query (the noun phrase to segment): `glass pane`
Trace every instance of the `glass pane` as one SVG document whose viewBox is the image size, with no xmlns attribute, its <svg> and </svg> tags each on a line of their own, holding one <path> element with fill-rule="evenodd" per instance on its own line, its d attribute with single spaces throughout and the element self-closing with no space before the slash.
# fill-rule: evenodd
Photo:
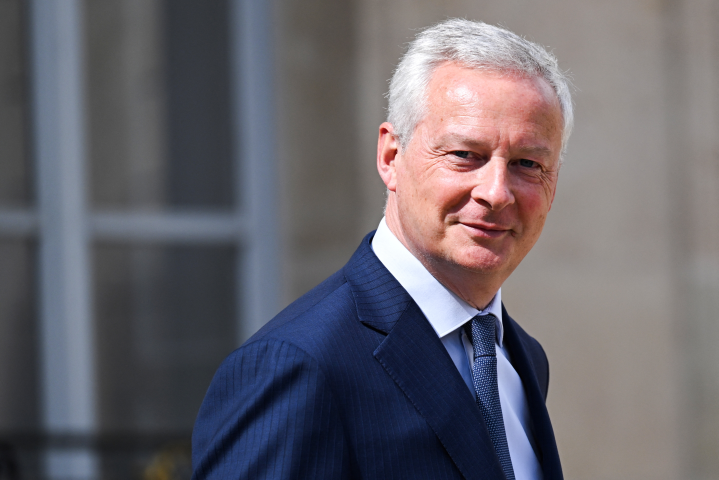
<svg viewBox="0 0 719 480">
<path fill-rule="evenodd" d="M 158 207 L 165 203 L 165 186 L 168 166 L 166 156 L 164 74 L 163 67 L 161 5 L 157 0 L 137 1 L 120 0 L 109 2 L 85 1 L 87 100 L 88 108 L 89 158 L 92 201 L 97 205 L 117 207 L 141 206 Z"/>
<path fill-rule="evenodd" d="M 233 179 L 228 42 L 228 1 L 201 2 L 186 0 L 121 0 L 108 2 L 86 1 L 88 91 L 92 201 L 95 206 L 117 208 L 206 207 L 233 208 Z"/>
<path fill-rule="evenodd" d="M 35 261 L 36 249 L 33 241 L 1 239 L 0 245 L 0 431 L 6 433 L 32 432 L 39 425 L 38 412 L 38 388 L 37 340 L 35 300 Z"/>
<path fill-rule="evenodd" d="M 26 40 L 25 3 L 20 0 L 0 0 L 0 206 L 25 206 L 31 201 L 31 170 L 29 165 L 27 149 L 28 137 L 27 57 Z"/>
<path fill-rule="evenodd" d="M 169 180 L 169 200 L 174 205 L 230 206 L 232 202 L 233 171 L 231 161 L 229 37 L 228 1 L 199 2 L 195 0 L 167 0 L 166 5 L 166 42 L 168 50 L 167 65 L 169 124 L 169 151 L 173 166 Z"/>
<path fill-rule="evenodd" d="M 135 246 L 102 244 L 95 247 L 95 310 L 96 314 L 100 417 L 101 427 L 104 433 L 189 434 L 203 397 L 215 371 L 225 356 L 236 347 L 235 308 L 235 251 L 233 247 L 183 246 Z"/>
</svg>

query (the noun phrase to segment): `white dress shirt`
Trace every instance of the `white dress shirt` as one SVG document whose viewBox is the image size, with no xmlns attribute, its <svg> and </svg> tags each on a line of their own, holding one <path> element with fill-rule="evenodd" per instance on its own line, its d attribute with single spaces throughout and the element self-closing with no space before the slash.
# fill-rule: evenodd
<svg viewBox="0 0 719 480">
<path fill-rule="evenodd" d="M 492 314 L 497 318 L 496 339 L 498 386 L 502 413 L 510 455 L 516 480 L 541 480 L 543 476 L 535 451 L 528 406 L 521 379 L 510 362 L 508 353 L 503 345 L 503 327 L 500 289 L 487 307 L 482 312 L 472 307 L 436 280 L 422 264 L 393 234 L 383 218 L 372 241 L 372 247 L 378 258 L 418 305 L 438 335 L 470 391 L 475 398 L 472 376 L 474 358 L 472 345 L 462 326 L 478 314 Z"/>
</svg>

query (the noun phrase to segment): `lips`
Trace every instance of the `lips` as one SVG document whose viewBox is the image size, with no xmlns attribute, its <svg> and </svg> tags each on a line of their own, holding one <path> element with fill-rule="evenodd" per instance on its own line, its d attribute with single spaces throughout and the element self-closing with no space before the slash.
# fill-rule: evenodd
<svg viewBox="0 0 719 480">
<path fill-rule="evenodd" d="M 474 236 L 489 238 L 500 238 L 510 233 L 512 229 L 507 227 L 493 224 L 458 222 Z"/>
</svg>

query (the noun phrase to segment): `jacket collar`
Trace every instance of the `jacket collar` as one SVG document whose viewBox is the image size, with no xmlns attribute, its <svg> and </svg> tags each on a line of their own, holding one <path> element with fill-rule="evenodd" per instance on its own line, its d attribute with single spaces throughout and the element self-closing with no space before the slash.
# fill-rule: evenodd
<svg viewBox="0 0 719 480">
<path fill-rule="evenodd" d="M 437 335 L 414 301 L 376 257 L 369 245 L 373 234 L 369 234 L 343 271 L 353 293 L 360 321 L 365 325 L 387 335 L 373 355 L 413 404 L 433 430 L 464 477 L 468 479 L 504 479 L 502 469 L 494 450 L 483 418 L 465 384 Z"/>
<path fill-rule="evenodd" d="M 528 354 L 528 347 L 520 335 L 520 331 L 527 340 L 531 339 L 507 313 L 503 306 L 506 345 L 509 352 L 512 364 L 522 380 L 529 408 L 535 439 L 539 450 L 538 454 L 542 467 L 545 480 L 563 480 L 563 475 L 553 430 L 546 407 L 545 400 L 539 385 L 533 364 Z"/>
<path fill-rule="evenodd" d="M 376 358 L 429 424 L 462 474 L 469 479 L 504 478 L 483 418 L 459 373 L 438 337 L 417 305 L 375 255 L 371 247 L 372 232 L 363 239 L 362 243 L 343 270 L 353 294 L 360 322 L 386 336 L 374 353 Z M 553 431 L 533 365 L 528 355 L 522 334 L 529 338 L 503 308 L 506 344 L 513 364 L 524 384 L 545 480 L 563 480 L 562 472 Z"/>
<path fill-rule="evenodd" d="M 357 309 L 359 320 L 366 325 L 385 334 L 390 332 L 402 314 L 413 300 L 378 259 L 371 248 L 371 241 L 374 235 L 374 230 L 364 238 L 361 244 L 344 268 L 345 277 L 352 291 Z"/>
</svg>

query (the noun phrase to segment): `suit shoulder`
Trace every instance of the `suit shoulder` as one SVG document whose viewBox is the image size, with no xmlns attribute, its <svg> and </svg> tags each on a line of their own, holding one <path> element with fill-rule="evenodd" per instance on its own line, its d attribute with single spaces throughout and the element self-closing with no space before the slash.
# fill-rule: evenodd
<svg viewBox="0 0 719 480">
<path fill-rule="evenodd" d="M 359 320 L 355 300 L 350 286 L 345 279 L 343 271 L 341 270 L 295 301 L 276 316 L 246 342 L 241 349 L 256 342 L 273 340 L 291 343 L 313 357 L 326 359 L 343 353 L 341 345 L 357 341 L 357 335 L 362 336 L 360 331 L 365 330 Z"/>
<path fill-rule="evenodd" d="M 517 333 L 525 347 L 528 350 L 533 354 L 537 354 L 546 357 L 544 350 L 539 341 L 526 332 L 513 318 L 509 317 L 508 318 Z"/>
<path fill-rule="evenodd" d="M 537 379 L 545 399 L 548 391 L 549 377 L 549 365 L 547 356 L 540 342 L 530 335 L 513 319 L 507 315 L 507 320 L 512 323 L 512 326 L 520 340 L 524 349 L 527 353 L 536 373 Z"/>
<path fill-rule="evenodd" d="M 220 366 L 200 408 L 192 434 L 194 479 L 245 478 L 278 478 L 274 473 L 273 466 L 281 466 L 285 478 L 348 478 L 348 472 L 346 437 L 337 402 L 330 384 L 317 360 L 292 343 L 272 338 L 262 338 L 233 352 Z M 330 464 L 313 461 L 317 457 L 325 459 Z M 301 454 L 307 448 L 312 449 L 313 455 Z M 297 420 L 311 417 L 311 423 Z"/>
<path fill-rule="evenodd" d="M 281 334 L 282 329 L 287 328 L 300 317 L 307 316 L 310 312 L 315 314 L 333 305 L 352 302 L 352 297 L 347 288 L 347 284 L 343 270 L 339 270 L 315 287 L 297 299 L 279 313 L 265 325 L 246 342 L 248 344 L 263 338 Z"/>
</svg>

